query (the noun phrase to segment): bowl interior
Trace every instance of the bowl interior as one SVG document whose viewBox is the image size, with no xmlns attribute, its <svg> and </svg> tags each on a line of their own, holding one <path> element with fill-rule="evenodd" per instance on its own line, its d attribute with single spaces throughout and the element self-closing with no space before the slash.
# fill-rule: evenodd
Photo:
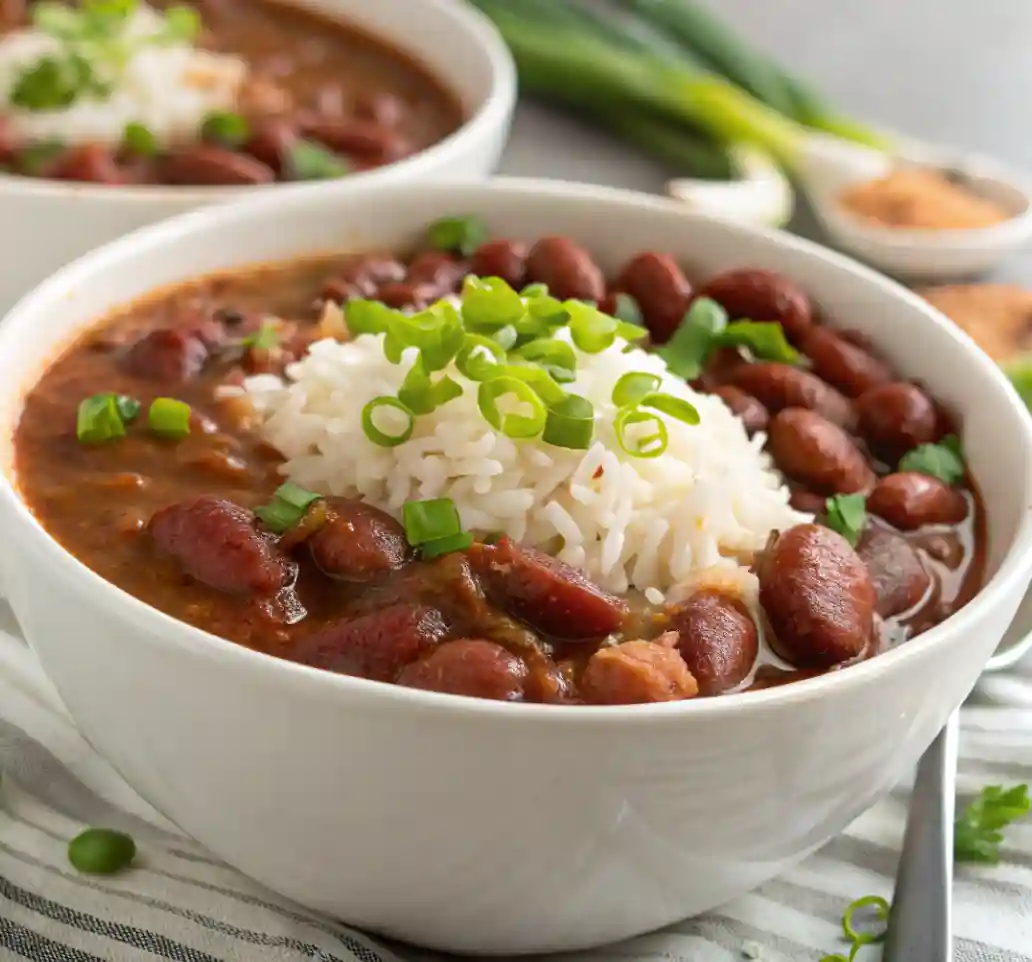
<svg viewBox="0 0 1032 962">
<path fill-rule="evenodd" d="M 326 185 L 196 212 L 150 228 L 101 249 L 60 272 L 23 300 L 0 327 L 0 436 L 0 462 L 15 485 L 11 439 L 23 395 L 58 351 L 78 332 L 120 304 L 160 287 L 210 272 L 326 251 L 400 247 L 419 240 L 425 224 L 443 215 L 477 213 L 486 218 L 492 235 L 531 239 L 550 233 L 570 235 L 591 249 L 609 271 L 630 255 L 648 249 L 670 252 L 682 262 L 691 276 L 702 277 L 735 266 L 758 266 L 784 272 L 805 287 L 832 326 L 857 329 L 870 336 L 903 376 L 925 382 L 935 396 L 960 415 L 966 455 L 989 509 L 988 578 L 993 575 L 1014 545 L 1028 548 L 1032 491 L 1032 422 L 1004 376 L 971 340 L 913 294 L 852 262 L 787 235 L 725 224 L 686 212 L 676 204 L 599 188 L 498 181 L 482 185 L 384 186 L 355 194 Z"/>
</svg>

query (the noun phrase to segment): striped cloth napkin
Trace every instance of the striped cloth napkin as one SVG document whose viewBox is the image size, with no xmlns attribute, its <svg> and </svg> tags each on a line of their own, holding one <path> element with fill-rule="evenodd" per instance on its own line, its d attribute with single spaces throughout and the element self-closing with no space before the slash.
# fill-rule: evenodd
<svg viewBox="0 0 1032 962">
<path fill-rule="evenodd" d="M 76 732 L 44 675 L 20 654 L 13 639 L 0 635 L 0 959 L 29 959 L 53 962 L 164 960 L 192 962 L 433 962 L 439 955 L 370 938 L 335 921 L 312 914 L 254 884 L 199 847 L 139 798 Z M 751 958 L 771 962 L 816 962 L 826 953 L 843 951 L 839 920 L 848 902 L 867 893 L 890 897 L 906 809 L 907 789 L 903 785 L 832 842 L 793 871 L 717 911 L 660 932 L 564 960 L 572 962 L 603 960 L 726 962 Z M 956 962 L 1032 962 L 1032 821 L 1009 828 L 1000 866 L 959 866 L 955 899 Z M 960 794 L 973 795 L 988 783 L 1032 782 L 1032 664 L 1007 675 L 985 679 L 962 716 Z M 133 870 L 112 878 L 79 876 L 66 861 L 67 841 L 88 825 L 105 825 L 130 832 L 140 850 Z M 878 947 L 867 947 L 857 958 L 864 962 L 878 959 Z"/>
</svg>

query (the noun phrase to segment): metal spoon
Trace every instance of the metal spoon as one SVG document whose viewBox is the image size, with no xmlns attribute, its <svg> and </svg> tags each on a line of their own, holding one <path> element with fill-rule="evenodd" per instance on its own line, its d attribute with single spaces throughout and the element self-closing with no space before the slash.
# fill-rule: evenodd
<svg viewBox="0 0 1032 962">
<path fill-rule="evenodd" d="M 952 923 L 953 835 L 959 716 L 956 710 L 920 761 L 910 803 L 883 955 L 883 962 L 952 962 Z M 1032 595 L 1031 591 L 1024 599 L 1014 620 L 984 671 L 999 671 L 1010 667 L 1032 649 Z"/>
</svg>

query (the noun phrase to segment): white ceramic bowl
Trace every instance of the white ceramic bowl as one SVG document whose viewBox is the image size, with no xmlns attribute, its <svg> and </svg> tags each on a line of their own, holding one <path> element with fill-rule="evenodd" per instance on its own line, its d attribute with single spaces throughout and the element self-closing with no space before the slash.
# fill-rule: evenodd
<svg viewBox="0 0 1032 962">
<path fill-rule="evenodd" d="M 340 186 L 359 191 L 375 183 L 478 179 L 493 172 L 504 148 L 516 99 L 516 75 L 509 51 L 489 20 L 462 0 L 287 0 L 301 7 L 355 24 L 421 63 L 459 99 L 467 120 L 448 138 L 398 163 L 350 177 Z M 0 313 L 9 309 L 16 299 L 63 264 L 134 229 L 200 206 L 241 197 L 245 193 L 298 189 L 288 185 L 241 188 L 148 186 L 119 188 L 0 175 L 0 246 L 10 265 L 0 273 Z"/>
<path fill-rule="evenodd" d="M 1032 571 L 1032 422 L 1006 379 L 970 339 L 914 295 L 841 257 L 790 236 L 706 220 L 666 201 L 592 187 L 501 180 L 477 185 L 379 186 L 356 192 L 334 183 L 198 212 L 140 231 L 65 268 L 21 301 L 0 328 L 0 434 L 6 478 L 0 485 L 4 588 L 31 644 L 85 735 L 145 798 L 229 863 L 291 898 L 366 928 L 437 948 L 480 953 L 522 953 L 585 948 L 634 935 L 716 906 L 777 874 L 832 837 L 897 781 L 968 692 L 1015 611 Z M 429 220 L 455 212 L 480 212 L 499 235 L 568 234 L 591 246 L 610 270 L 633 251 L 665 249 L 703 274 L 738 265 L 762 265 L 799 279 L 833 322 L 868 333 L 909 376 L 920 378 L 962 415 L 966 451 L 989 508 L 988 585 L 969 606 L 924 636 L 868 662 L 816 679 L 746 695 L 628 708 L 571 708 L 472 701 L 330 674 L 260 655 L 186 626 L 128 596 L 82 566 L 46 535 L 19 499 L 9 443 L 24 393 L 64 343 L 116 304 L 204 272 L 325 250 L 412 243 Z"/>
</svg>

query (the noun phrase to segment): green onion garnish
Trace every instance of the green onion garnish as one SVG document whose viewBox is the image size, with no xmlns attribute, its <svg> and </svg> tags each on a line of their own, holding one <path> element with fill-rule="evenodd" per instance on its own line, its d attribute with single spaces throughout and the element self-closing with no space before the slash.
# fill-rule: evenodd
<svg viewBox="0 0 1032 962">
<path fill-rule="evenodd" d="M 574 450 L 585 450 L 589 448 L 594 434 L 594 410 L 592 404 L 586 399 L 577 395 L 569 395 L 561 401 L 549 407 L 542 438 L 545 443 Z"/>
<path fill-rule="evenodd" d="M 134 420 L 139 414 L 141 409 L 141 405 L 139 401 L 131 397 L 124 395 L 115 395 L 115 401 L 118 412 L 124 423 L 128 424 Z"/>
<path fill-rule="evenodd" d="M 75 54 L 45 56 L 26 68 L 18 77 L 8 98 L 13 106 L 32 111 L 57 110 L 68 107 L 82 96 L 88 94 L 102 95 L 109 92 L 109 88 L 96 75 L 89 61 L 83 56 Z"/>
<path fill-rule="evenodd" d="M 569 327 L 574 344 L 582 351 L 592 354 L 599 353 L 612 345 L 616 337 L 618 325 L 617 320 L 604 314 L 596 308 L 583 302 L 571 300 L 564 302 L 563 308 L 569 313 Z"/>
<path fill-rule="evenodd" d="M 656 391 L 661 383 L 661 378 L 657 375 L 644 372 L 630 372 L 621 376 L 617 381 L 613 389 L 612 398 L 613 403 L 619 407 L 637 404 L 643 397 Z"/>
<path fill-rule="evenodd" d="M 495 339 L 473 334 L 466 334 L 463 345 L 456 357 L 456 366 L 463 375 L 473 381 L 485 380 L 490 377 L 496 368 L 505 363 L 507 350 L 497 343 Z"/>
<path fill-rule="evenodd" d="M 855 547 L 867 523 L 866 496 L 860 493 L 834 495 L 826 499 L 826 525 L 844 537 L 850 545 Z"/>
<path fill-rule="evenodd" d="M 406 502 L 403 507 L 403 523 L 408 543 L 415 548 L 426 543 L 462 534 L 461 520 L 456 506 L 450 497 Z"/>
<path fill-rule="evenodd" d="M 936 444 L 922 444 L 906 453 L 899 463 L 898 470 L 922 473 L 952 485 L 963 479 L 965 468 L 959 439 L 951 434 Z"/>
<path fill-rule="evenodd" d="M 80 402 L 77 412 L 76 435 L 80 442 L 91 444 L 99 443 L 125 435 L 125 417 L 120 409 L 118 396 L 112 393 L 104 393 L 89 397 Z M 137 405 L 133 416 L 139 412 L 139 404 L 126 397 L 125 402 Z"/>
<path fill-rule="evenodd" d="M 556 404 L 566 398 L 566 393 L 559 385 L 551 374 L 543 368 L 526 364 L 508 364 L 500 366 L 493 370 L 485 380 L 491 380 L 499 378 L 510 378 L 526 383 L 546 405 Z"/>
<path fill-rule="evenodd" d="M 243 347 L 269 351 L 278 346 L 280 340 L 277 324 L 264 320 L 257 330 L 244 338 L 241 343 Z"/>
<path fill-rule="evenodd" d="M 346 176 L 351 170 L 345 159 L 322 145 L 303 139 L 298 139 L 289 147 L 284 162 L 284 168 L 288 181 L 308 181 L 332 179 Z"/>
<path fill-rule="evenodd" d="M 17 168 L 26 175 L 35 176 L 43 174 L 49 165 L 59 157 L 66 149 L 65 145 L 58 141 L 48 141 L 31 145 L 20 150 L 17 155 Z"/>
<path fill-rule="evenodd" d="M 248 140 L 251 134 L 250 125 L 244 117 L 236 113 L 224 111 L 214 111 L 206 116 L 200 127 L 200 134 L 202 139 L 231 148 L 240 146 Z"/>
<path fill-rule="evenodd" d="M 404 443 L 412 436 L 415 425 L 415 418 L 413 413 L 400 399 L 387 396 L 380 396 L 367 403 L 362 410 L 361 421 L 364 432 L 371 442 L 383 447 L 392 447 Z M 401 426 L 393 426 L 383 421 L 385 417 L 396 421 L 402 420 Z M 374 418 L 380 421 L 380 427 L 375 423 Z M 383 412 L 379 417 L 376 412 Z"/>
<path fill-rule="evenodd" d="M 428 238 L 431 245 L 438 250 L 456 252 L 464 256 L 468 256 L 485 241 L 488 235 L 487 225 L 480 218 L 470 215 L 443 218 L 431 224 L 428 229 Z"/>
<path fill-rule="evenodd" d="M 423 363 L 428 371 L 440 370 L 447 366 L 463 346 L 465 338 L 461 317 L 458 312 L 451 304 L 442 301 L 419 313 L 411 316 L 395 311 L 389 322 L 384 342 L 384 355 L 393 363 L 400 363 L 404 351 L 410 348 L 418 348 Z"/>
<path fill-rule="evenodd" d="M 475 332 L 490 332 L 512 325 L 523 318 L 526 312 L 526 307 L 518 294 L 503 279 L 491 277 L 484 278 L 468 275 L 464 281 L 462 289 L 462 318 L 468 330 Z"/>
<path fill-rule="evenodd" d="M 561 340 L 550 338 L 539 338 L 527 342 L 514 350 L 513 355 L 526 361 L 539 364 L 551 374 L 557 381 L 572 380 L 576 365 L 576 356 L 572 346 Z"/>
<path fill-rule="evenodd" d="M 690 425 L 697 425 L 700 421 L 700 417 L 696 407 L 686 400 L 662 392 L 648 394 L 639 401 L 640 406 L 658 411 Z"/>
<path fill-rule="evenodd" d="M 800 358 L 799 353 L 786 340 L 782 326 L 776 322 L 756 322 L 745 320 L 731 322 L 715 337 L 713 346 L 746 347 L 755 359 L 767 360 L 796 365 Z"/>
<path fill-rule="evenodd" d="M 190 425 L 191 409 L 189 405 L 182 401 L 172 398 L 160 397 L 153 400 L 148 411 L 148 426 L 152 432 L 162 437 L 173 439 L 180 439 L 190 435 Z"/>
<path fill-rule="evenodd" d="M 626 407 L 619 411 L 614 422 L 614 429 L 617 441 L 622 450 L 629 455 L 642 458 L 654 458 L 664 453 L 668 445 L 668 430 L 664 421 L 659 417 L 634 407 Z M 645 424 L 651 426 L 651 433 L 640 430 Z"/>
<path fill-rule="evenodd" d="M 490 339 L 505 351 L 511 350 L 517 343 L 519 339 L 519 334 L 514 326 L 508 325 L 494 332 L 490 335 Z"/>
<path fill-rule="evenodd" d="M 311 505 L 321 499 L 321 495 L 311 492 L 292 481 L 287 481 L 276 490 L 271 501 L 267 504 L 255 508 L 254 513 L 271 532 L 281 534 L 299 523 Z"/>
<path fill-rule="evenodd" d="M 428 414 L 452 400 L 461 396 L 463 392 L 461 387 L 449 375 L 442 375 L 435 383 L 425 369 L 421 359 L 417 359 L 404 380 L 398 392 L 398 398 L 415 416 Z"/>
<path fill-rule="evenodd" d="M 541 298 L 549 296 L 549 288 L 545 283 L 535 282 L 527 285 L 521 289 L 519 293 L 522 298 Z"/>
<path fill-rule="evenodd" d="M 348 300 L 344 306 L 345 320 L 348 328 L 352 335 L 371 334 L 380 334 L 386 332 L 392 319 L 398 313 L 380 302 L 361 299 Z"/>
<path fill-rule="evenodd" d="M 199 36 L 202 26 L 201 18 L 197 10 L 191 7 L 182 5 L 174 5 L 167 8 L 164 12 L 168 41 L 173 42 L 192 42 Z"/>
<path fill-rule="evenodd" d="M 419 549 L 423 559 L 430 560 L 445 554 L 467 549 L 474 543 L 473 535 L 467 531 L 455 535 L 444 537 L 423 543 Z"/>
<path fill-rule="evenodd" d="M 721 305 L 708 298 L 699 298 L 692 304 L 669 341 L 658 350 L 659 355 L 665 360 L 671 371 L 686 380 L 691 380 L 699 376 L 716 337 L 728 326 L 728 315 Z"/>
<path fill-rule="evenodd" d="M 617 319 L 629 324 L 639 327 L 643 326 L 643 316 L 637 302 L 631 295 L 621 292 L 616 294 L 614 315 Z"/>
<path fill-rule="evenodd" d="M 478 408 L 490 425 L 508 437 L 516 439 L 537 437 L 543 432 L 547 418 L 547 408 L 537 392 L 528 382 L 513 376 L 500 376 L 480 383 L 478 393 Z M 498 404 L 498 400 L 510 396 L 521 406 L 530 410 L 522 412 L 503 412 Z"/>
<path fill-rule="evenodd" d="M 139 156 L 152 156 L 158 152 L 159 146 L 157 139 L 153 133 L 144 125 L 136 122 L 129 122 L 124 128 L 122 140 L 125 147 L 133 153 Z"/>
</svg>

